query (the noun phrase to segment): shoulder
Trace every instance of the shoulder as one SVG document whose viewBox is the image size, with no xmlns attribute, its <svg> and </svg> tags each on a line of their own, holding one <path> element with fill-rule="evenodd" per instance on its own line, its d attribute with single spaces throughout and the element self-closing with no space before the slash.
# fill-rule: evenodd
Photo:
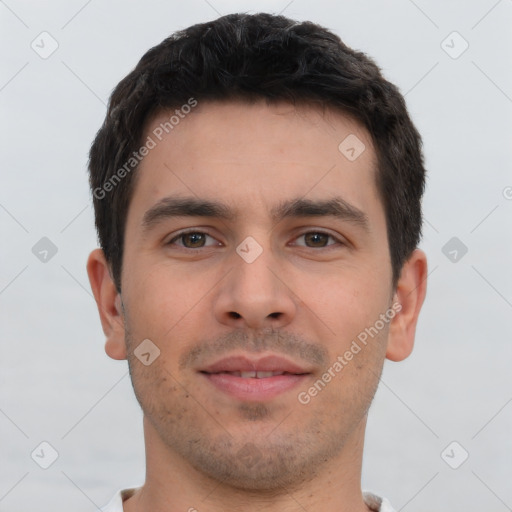
<svg viewBox="0 0 512 512">
<path fill-rule="evenodd" d="M 385 498 L 380 497 L 373 493 L 368 491 L 363 491 L 363 498 L 366 505 L 374 512 L 396 512 L 394 508 L 391 505 L 389 501 Z"/>
<path fill-rule="evenodd" d="M 136 488 L 129 488 L 127 489 L 122 489 L 118 490 L 112 498 L 108 503 L 108 504 L 101 508 L 101 512 L 123 512 L 123 502 L 135 494 Z"/>
</svg>

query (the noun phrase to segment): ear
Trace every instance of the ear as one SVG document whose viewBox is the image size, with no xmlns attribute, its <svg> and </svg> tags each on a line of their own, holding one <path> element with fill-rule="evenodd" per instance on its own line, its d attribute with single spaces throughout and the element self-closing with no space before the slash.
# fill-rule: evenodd
<svg viewBox="0 0 512 512">
<path fill-rule="evenodd" d="M 105 352 L 112 358 L 118 360 L 126 359 L 125 331 L 123 313 L 121 305 L 121 299 L 110 273 L 109 266 L 101 249 L 95 249 L 89 256 L 87 264 L 87 270 L 91 287 L 96 301 L 104 333 L 106 337 Z"/>
<path fill-rule="evenodd" d="M 408 357 L 413 349 L 416 326 L 420 311 L 425 298 L 427 285 L 427 262 L 425 253 L 417 248 L 405 263 L 402 269 L 397 285 L 393 301 L 393 309 L 397 312 L 390 324 L 389 334 L 386 354 L 386 358 L 393 361 L 401 361 Z"/>
</svg>

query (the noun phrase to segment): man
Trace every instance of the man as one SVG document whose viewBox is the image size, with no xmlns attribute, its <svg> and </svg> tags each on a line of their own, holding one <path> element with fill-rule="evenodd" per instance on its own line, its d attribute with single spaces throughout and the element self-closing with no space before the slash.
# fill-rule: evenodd
<svg viewBox="0 0 512 512">
<path fill-rule="evenodd" d="M 360 512 L 393 510 L 388 501 L 361 489 L 361 466 L 367 413 L 375 393 L 385 358 L 400 362 L 412 352 L 417 318 L 426 293 L 426 256 L 417 248 L 421 226 L 421 201 L 425 177 L 420 138 L 408 115 L 402 96 L 368 57 L 345 46 L 336 35 L 310 22 L 298 23 L 280 16 L 236 14 L 180 31 L 146 53 L 133 71 L 114 89 L 105 122 L 96 136 L 90 152 L 90 180 L 101 247 L 90 254 L 87 269 L 106 337 L 106 354 L 115 359 L 127 359 L 134 390 L 143 411 L 146 454 L 146 482 L 139 488 L 120 491 L 104 510 L 109 512 L 256 511 Z"/>
</svg>

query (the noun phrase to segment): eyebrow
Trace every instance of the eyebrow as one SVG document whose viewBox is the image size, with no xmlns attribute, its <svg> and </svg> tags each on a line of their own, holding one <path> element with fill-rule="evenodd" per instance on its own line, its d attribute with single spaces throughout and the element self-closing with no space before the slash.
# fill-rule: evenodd
<svg viewBox="0 0 512 512">
<path fill-rule="evenodd" d="M 330 216 L 353 223 L 369 232 L 369 222 L 366 214 L 340 197 L 335 197 L 325 200 L 314 200 L 299 198 L 284 201 L 272 208 L 270 213 L 273 222 L 278 223 L 287 218 L 326 217 Z M 170 196 L 162 199 L 144 213 L 142 224 L 143 230 L 148 231 L 165 220 L 176 217 L 198 217 L 215 218 L 232 222 L 236 217 L 236 210 L 223 203 L 191 197 L 178 197 Z"/>
</svg>

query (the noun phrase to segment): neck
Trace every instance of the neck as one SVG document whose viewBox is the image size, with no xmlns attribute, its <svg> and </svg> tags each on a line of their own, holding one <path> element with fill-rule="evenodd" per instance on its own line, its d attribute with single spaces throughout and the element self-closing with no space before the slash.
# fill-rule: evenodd
<svg viewBox="0 0 512 512">
<path fill-rule="evenodd" d="M 306 481 L 277 490 L 251 490 L 236 488 L 224 484 L 198 471 L 178 455 L 169 451 L 148 419 L 144 417 L 144 427 L 146 451 L 146 482 L 133 496 L 124 502 L 124 512 L 210 512 L 221 512 L 225 510 L 244 510 L 244 512 L 305 512 L 368 512 L 368 508 L 364 503 L 360 485 L 366 415 L 351 437 L 347 439 L 345 444 L 339 455 L 315 469 L 314 476 Z"/>
</svg>

